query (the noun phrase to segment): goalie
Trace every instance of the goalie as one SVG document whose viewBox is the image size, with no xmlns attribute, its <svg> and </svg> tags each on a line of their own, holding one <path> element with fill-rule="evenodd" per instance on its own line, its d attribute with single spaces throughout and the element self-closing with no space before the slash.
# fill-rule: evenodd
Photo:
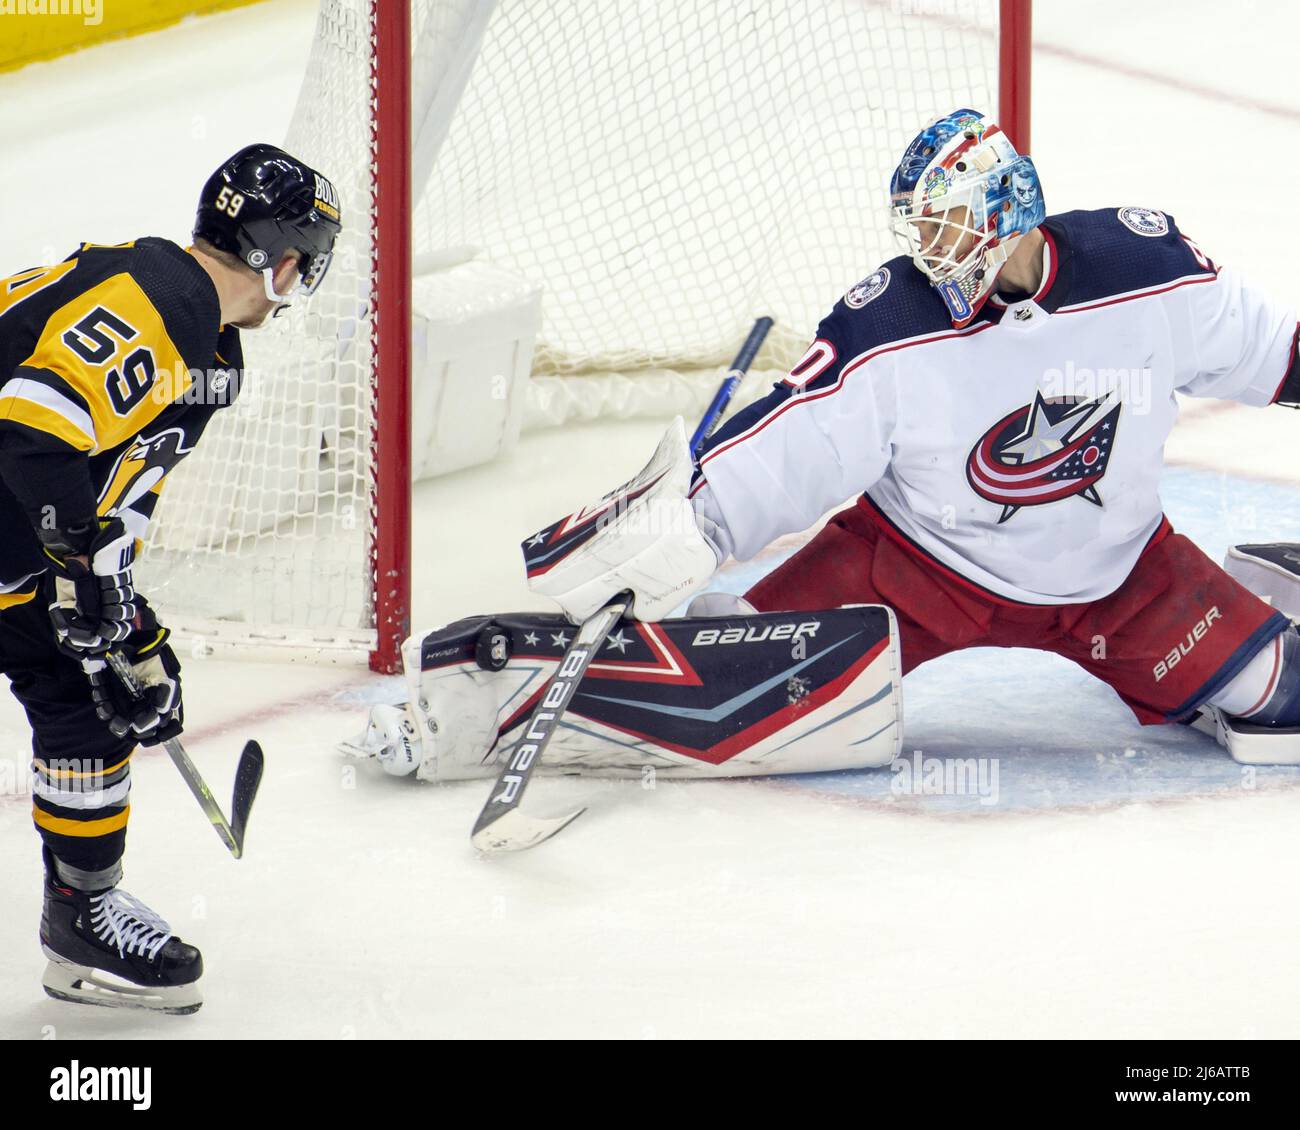
<svg viewBox="0 0 1300 1130">
<path fill-rule="evenodd" d="M 578 691 L 550 753 L 557 765 L 622 772 L 661 762 L 675 772 L 754 773 L 886 764 L 900 737 L 896 674 L 967 646 L 1027 647 L 1059 653 L 1111 686 L 1144 725 L 1212 719 L 1221 740 L 1241 762 L 1300 764 L 1300 636 L 1286 613 L 1300 614 L 1300 553 L 1285 546 L 1237 547 L 1225 572 L 1168 523 L 1157 492 L 1164 443 L 1177 417 L 1175 394 L 1300 407 L 1296 313 L 1212 262 L 1162 211 L 1127 206 L 1047 216 L 1036 169 L 988 116 L 961 109 L 927 126 L 907 148 L 891 182 L 893 227 L 908 249 L 850 289 L 823 322 L 806 354 L 768 396 L 735 415 L 706 445 L 693 476 L 680 425 L 671 431 L 647 470 L 595 510 L 574 514 L 524 544 L 530 584 L 579 622 L 623 589 L 634 593 L 633 620 L 612 636 Z M 407 645 L 411 706 L 377 710 L 367 741 L 390 770 L 437 778 L 490 774 L 544 684 L 569 620 L 523 616 L 463 621 Z M 722 619 L 663 620 L 729 556 L 744 560 L 855 496 L 803 549 L 757 584 Z M 711 595 L 693 613 L 720 611 Z"/>
</svg>

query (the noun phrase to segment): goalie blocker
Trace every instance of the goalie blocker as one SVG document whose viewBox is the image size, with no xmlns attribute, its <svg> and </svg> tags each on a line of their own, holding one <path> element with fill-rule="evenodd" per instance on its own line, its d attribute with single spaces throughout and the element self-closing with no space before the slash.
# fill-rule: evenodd
<svg viewBox="0 0 1300 1130">
<path fill-rule="evenodd" d="M 624 777 L 640 775 L 648 768 L 671 777 L 727 777 L 879 767 L 889 764 L 900 749 L 902 726 L 897 632 L 892 612 L 883 606 L 857 606 L 819 612 L 756 614 L 735 597 L 710 594 L 697 599 L 690 611 L 728 605 L 734 611 L 722 616 L 694 615 L 652 623 L 621 619 L 584 676 L 545 755 L 544 768 Z M 402 650 L 411 699 L 405 706 L 375 706 L 364 736 L 342 748 L 358 756 L 376 755 L 387 771 L 433 781 L 494 776 L 523 729 L 575 631 L 561 615 L 523 613 L 468 618 L 407 641 Z"/>
</svg>

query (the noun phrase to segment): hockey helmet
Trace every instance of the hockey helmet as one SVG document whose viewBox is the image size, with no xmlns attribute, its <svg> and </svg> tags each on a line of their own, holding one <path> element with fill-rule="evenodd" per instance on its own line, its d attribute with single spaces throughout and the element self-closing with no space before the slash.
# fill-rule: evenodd
<svg viewBox="0 0 1300 1130">
<path fill-rule="evenodd" d="M 254 143 L 232 156 L 207 180 L 200 197 L 193 234 L 221 250 L 234 254 L 252 269 L 262 274 L 268 299 L 281 303 L 297 294 L 310 295 L 319 287 L 331 263 L 335 240 L 342 227 L 338 196 L 332 182 L 276 146 Z M 300 283 L 291 294 L 281 295 L 274 291 L 273 270 L 289 250 L 299 252 Z"/>
<path fill-rule="evenodd" d="M 959 109 L 931 123 L 909 144 L 891 180 L 891 226 L 915 264 L 943 300 L 956 327 L 970 323 L 992 291 L 999 272 L 1023 236 L 1044 221 L 1045 209 L 1041 187 L 1031 158 L 1018 154 L 1008 137 L 991 118 L 972 109 Z"/>
</svg>

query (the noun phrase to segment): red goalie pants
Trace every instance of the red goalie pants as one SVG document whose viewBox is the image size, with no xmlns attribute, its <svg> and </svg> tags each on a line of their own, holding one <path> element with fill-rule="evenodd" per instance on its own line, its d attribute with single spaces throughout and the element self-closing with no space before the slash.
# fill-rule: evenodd
<svg viewBox="0 0 1300 1130">
<path fill-rule="evenodd" d="M 937 656 L 968 647 L 1021 647 L 1051 651 L 1068 658 L 1113 688 L 1144 724 L 1182 721 L 1231 680 L 1260 648 L 1288 626 L 1288 620 L 1226 574 L 1187 539 L 1163 522 L 1122 586 L 1108 597 L 1088 603 L 1045 606 L 1018 604 L 985 591 L 956 576 L 911 543 L 865 497 L 834 516 L 809 544 L 753 587 L 745 596 L 760 611 L 813 610 L 851 603 L 879 603 L 892 607 L 898 620 L 904 674 Z"/>
</svg>

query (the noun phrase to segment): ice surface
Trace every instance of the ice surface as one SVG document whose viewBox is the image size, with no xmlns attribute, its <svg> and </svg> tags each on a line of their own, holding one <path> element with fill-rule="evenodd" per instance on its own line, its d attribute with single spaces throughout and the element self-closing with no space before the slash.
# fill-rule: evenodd
<svg viewBox="0 0 1300 1130">
<path fill-rule="evenodd" d="M 1300 770 L 1243 770 L 1198 733 L 1137 726 L 1111 692 L 1061 660 L 1024 651 L 976 651 L 936 661 L 906 680 L 908 756 L 997 759 L 997 804 L 976 796 L 897 795 L 889 771 L 768 781 L 658 784 L 545 779 L 535 786 L 540 808 L 588 802 L 589 812 L 552 842 L 522 856 L 479 860 L 467 838 L 486 786 L 422 787 L 343 760 L 331 746 L 361 725 L 365 705 L 399 688 L 359 670 L 187 662 L 188 748 L 224 803 L 244 737 L 260 739 L 269 763 L 242 862 L 229 859 L 163 754 L 137 755 L 126 884 L 205 950 L 205 1007 L 192 1018 L 153 1017 L 63 1006 L 40 994 L 38 845 L 28 817 L 26 726 L 13 702 L 0 703 L 0 857 L 7 861 L 0 938 L 0 1036 L 127 1037 L 702 1036 L 1300 1036 L 1293 839 L 1300 812 Z M 1211 3 L 1109 3 L 1039 6 L 1034 151 L 1053 209 L 1133 202 L 1167 208 L 1209 253 L 1285 295 L 1297 295 L 1290 260 L 1242 184 L 1285 185 L 1299 173 L 1300 105 L 1292 79 L 1300 11 L 1281 5 L 1245 5 L 1227 22 Z M 313 28 L 312 0 L 284 0 L 208 18 L 0 77 L 0 126 L 8 157 L 0 168 L 0 263 L 14 269 L 65 254 L 81 239 L 111 242 L 148 232 L 183 238 L 198 185 L 216 160 L 254 138 L 281 136 Z M 526 436 L 513 459 L 420 486 L 417 497 L 415 621 L 428 625 L 477 611 L 542 606 L 522 587 L 518 539 L 631 475 L 652 449 L 661 425 L 622 422 Z M 1300 536 L 1298 418 L 1288 412 L 1194 403 L 1170 443 L 1165 495 L 1170 519 L 1216 557 L 1233 541 Z M 799 543 L 794 537 L 717 582 L 737 591 Z"/>
</svg>

